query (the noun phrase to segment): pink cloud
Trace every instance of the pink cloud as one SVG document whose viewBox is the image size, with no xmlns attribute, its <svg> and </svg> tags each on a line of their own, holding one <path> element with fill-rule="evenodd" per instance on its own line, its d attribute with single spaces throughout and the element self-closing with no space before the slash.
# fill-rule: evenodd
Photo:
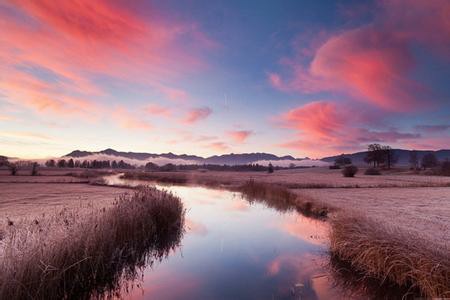
<svg viewBox="0 0 450 300">
<path fill-rule="evenodd" d="M 310 66 L 310 72 L 312 76 L 322 79 L 326 88 L 350 92 L 357 99 L 363 100 L 387 110 L 396 111 L 406 111 L 420 107 L 421 103 L 417 95 L 425 95 L 425 88 L 407 76 L 415 64 L 405 40 L 394 37 L 391 32 L 380 31 L 376 28 L 365 27 L 360 29 L 346 32 L 327 41 L 317 52 Z"/>
<path fill-rule="evenodd" d="M 253 133 L 253 131 L 247 130 L 237 130 L 233 131 L 230 131 L 226 133 L 236 142 L 239 143 L 244 143 Z"/>
<path fill-rule="evenodd" d="M 145 111 L 152 115 L 170 116 L 171 115 L 171 111 L 169 108 L 162 106 L 158 104 L 150 104 L 145 107 Z"/>
<path fill-rule="evenodd" d="M 215 151 L 225 151 L 229 150 L 229 146 L 226 144 L 222 142 L 213 142 L 209 144 L 208 143 L 208 148 L 210 148 Z"/>
<path fill-rule="evenodd" d="M 201 108 L 197 108 L 193 109 L 188 112 L 186 117 L 184 118 L 183 122 L 187 124 L 192 124 L 205 119 L 211 115 L 212 111 L 209 107 L 203 107 Z"/>
<path fill-rule="evenodd" d="M 400 112 L 407 111 L 416 111 L 430 106 L 430 100 L 433 94 L 429 89 L 411 76 L 416 64 L 415 58 L 411 49 L 413 44 L 419 44 L 445 58 L 450 58 L 447 45 L 450 41 L 450 32 L 447 13 L 450 9 L 450 3 L 444 0 L 436 1 L 410 1 L 400 0 L 382 2 L 374 23 L 353 29 L 344 31 L 328 38 L 317 48 L 309 64 L 305 64 L 308 54 L 303 53 L 304 45 L 295 50 L 301 55 L 292 59 L 286 58 L 282 59 L 283 65 L 287 66 L 292 76 L 283 78 L 279 73 L 269 73 L 268 80 L 274 87 L 283 91 L 298 91 L 304 93 L 314 93 L 326 91 L 337 92 L 345 95 L 350 99 L 361 101 L 388 111 Z"/>
<path fill-rule="evenodd" d="M 91 77 L 102 75 L 122 82 L 139 84 L 159 91 L 169 100 L 185 100 L 188 96 L 186 92 L 171 86 L 171 83 L 183 76 L 194 73 L 205 68 L 207 64 L 201 57 L 201 47 L 209 48 L 212 42 L 195 26 L 187 22 L 173 22 L 169 24 L 162 18 L 145 18 L 122 2 L 104 1 L 57 1 L 41 0 L 33 1 L 21 0 L 4 4 L 9 9 L 0 10 L 0 73 L 9 74 L 7 83 L 2 82 L 1 91 L 11 103 L 33 109 L 38 113 L 49 111 L 60 112 L 80 111 L 87 106 L 101 106 L 99 98 L 108 94 L 107 90 Z M 44 69 L 54 74 L 58 78 L 48 85 L 44 82 L 23 87 L 18 92 L 12 82 L 22 82 L 26 72 L 17 69 L 17 65 L 30 66 Z M 184 41 L 189 37 L 189 42 Z"/>
<path fill-rule="evenodd" d="M 41 113 L 54 113 L 65 116 L 72 115 L 81 116 L 90 119 L 99 112 L 100 108 L 97 104 L 86 99 L 69 95 L 63 92 L 56 86 L 25 73 L 14 71 L 10 71 L 8 77 L 0 81 L 0 89 L 8 96 L 7 100 L 11 102 L 34 110 Z"/>
<path fill-rule="evenodd" d="M 337 152 L 353 150 L 358 150 L 373 142 L 385 142 L 396 143 L 413 140 L 421 138 L 420 134 L 398 132 L 394 127 L 387 130 L 379 130 L 367 129 L 366 127 L 371 125 L 358 110 L 349 106 L 338 105 L 336 103 L 324 101 L 316 101 L 293 109 L 289 111 L 282 116 L 282 122 L 286 127 L 294 129 L 297 134 L 297 138 L 279 145 L 282 147 L 294 149 L 302 151 L 314 156 L 335 154 Z"/>
<path fill-rule="evenodd" d="M 112 119 L 122 128 L 130 130 L 150 130 L 152 127 L 150 123 L 140 118 L 137 114 L 133 114 L 123 107 L 116 107 L 116 108 L 112 113 Z"/>
</svg>

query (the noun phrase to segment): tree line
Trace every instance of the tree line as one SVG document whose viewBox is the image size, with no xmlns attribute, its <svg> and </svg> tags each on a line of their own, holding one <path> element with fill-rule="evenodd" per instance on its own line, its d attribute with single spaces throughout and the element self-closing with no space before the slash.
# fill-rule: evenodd
<svg viewBox="0 0 450 300">
<path fill-rule="evenodd" d="M 368 145 L 368 150 L 364 160 L 366 163 L 371 165 L 375 168 L 379 168 L 381 167 L 389 169 L 397 164 L 399 158 L 396 150 L 387 145 L 381 145 L 376 143 Z M 440 163 L 435 154 L 431 152 L 424 155 L 419 159 L 418 151 L 413 150 L 409 152 L 409 164 L 411 169 L 417 170 L 421 168 L 424 169 L 430 169 L 435 168 L 441 165 L 447 166 L 448 160 Z M 343 154 L 336 158 L 333 166 L 329 168 L 338 168 L 352 164 L 352 159 Z"/>
<path fill-rule="evenodd" d="M 57 160 L 51 159 L 46 161 L 45 166 L 51 168 L 56 168 L 54 167 L 63 168 L 87 168 L 100 169 L 104 168 L 113 169 L 134 169 L 134 166 L 122 160 L 118 161 L 100 160 L 91 160 L 93 161 L 86 160 L 82 160 L 84 161 L 70 159 L 66 160 L 67 159 L 63 159 Z"/>
</svg>

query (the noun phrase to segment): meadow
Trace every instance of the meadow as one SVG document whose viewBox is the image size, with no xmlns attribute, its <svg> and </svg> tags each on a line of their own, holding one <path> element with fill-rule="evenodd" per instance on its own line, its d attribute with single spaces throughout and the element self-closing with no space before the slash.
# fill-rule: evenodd
<svg viewBox="0 0 450 300">
<path fill-rule="evenodd" d="M 177 185 L 197 185 L 230 190 L 240 193 L 250 201 L 264 201 L 266 205 L 282 211 L 294 209 L 305 215 L 323 220 L 330 224 L 330 257 L 344 262 L 353 273 L 361 273 L 364 278 L 396 285 L 400 288 L 417 292 L 428 297 L 446 297 L 450 296 L 450 177 L 417 174 L 405 169 L 385 171 L 379 176 L 364 175 L 364 170 L 360 170 L 354 178 L 343 177 L 340 171 L 323 168 L 306 168 L 302 169 L 281 170 L 271 174 L 263 172 L 235 172 L 205 171 L 155 172 L 131 171 L 120 174 L 123 180 L 135 180 L 144 183 L 149 181 Z M 19 224 L 54 215 L 60 208 L 89 211 L 100 209 L 115 209 L 118 198 L 135 193 L 128 188 L 105 186 L 105 182 L 97 179 L 106 173 L 88 174 L 81 170 L 42 171 L 41 176 L 0 176 L 0 187 L 2 194 L 0 201 L 0 216 L 4 228 L 10 228 L 9 224 Z"/>
</svg>

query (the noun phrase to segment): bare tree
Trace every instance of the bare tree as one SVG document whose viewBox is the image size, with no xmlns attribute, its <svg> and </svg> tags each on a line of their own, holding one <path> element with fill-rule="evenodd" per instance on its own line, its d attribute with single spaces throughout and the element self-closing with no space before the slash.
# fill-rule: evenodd
<svg viewBox="0 0 450 300">
<path fill-rule="evenodd" d="M 38 166 L 39 166 L 37 162 L 34 162 L 32 165 L 31 176 L 37 176 L 38 174 Z"/>
<path fill-rule="evenodd" d="M 47 168 L 48 167 L 55 167 L 56 165 L 56 164 L 55 160 L 51 159 L 49 160 L 47 160 L 45 164 Z"/>
<path fill-rule="evenodd" d="M 74 161 L 72 158 L 68 160 L 67 165 L 68 168 L 74 168 Z"/>
<path fill-rule="evenodd" d="M 385 157 L 384 159 L 387 165 L 388 170 L 389 169 L 396 164 L 398 160 L 398 156 L 396 154 L 394 149 L 393 149 L 389 146 L 382 146 L 382 150 Z"/>
<path fill-rule="evenodd" d="M 385 161 L 385 155 L 382 146 L 379 144 L 371 144 L 369 145 L 368 146 L 368 151 L 366 156 L 364 159 L 368 164 L 373 163 L 373 168 L 377 167 Z"/>
<path fill-rule="evenodd" d="M 8 166 L 9 162 L 8 163 L 8 158 L 4 156 L 0 156 L 0 167 L 4 166 Z"/>
<path fill-rule="evenodd" d="M 414 150 L 410 152 L 409 162 L 412 169 L 418 169 L 419 165 L 419 161 L 417 153 L 418 152 Z"/>
<path fill-rule="evenodd" d="M 15 163 L 9 163 L 8 165 L 10 172 L 11 175 L 13 176 L 17 175 L 18 167 L 19 166 Z"/>
<path fill-rule="evenodd" d="M 66 167 L 66 160 L 64 159 L 60 159 L 62 160 L 58 160 L 57 165 L 57 167 L 62 168 Z"/>
<path fill-rule="evenodd" d="M 433 168 L 439 165 L 437 164 L 439 163 L 434 153 L 428 153 L 422 157 L 421 164 L 424 169 L 429 168 Z"/>
</svg>

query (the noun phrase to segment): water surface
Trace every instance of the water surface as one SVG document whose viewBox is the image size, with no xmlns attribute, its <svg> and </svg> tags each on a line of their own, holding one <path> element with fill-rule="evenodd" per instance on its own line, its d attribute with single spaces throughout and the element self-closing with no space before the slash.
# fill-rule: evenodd
<svg viewBox="0 0 450 300">
<path fill-rule="evenodd" d="M 128 294 L 122 296 L 126 298 L 141 299 L 334 299 L 341 298 L 343 292 L 332 285 L 333 281 L 326 268 L 329 259 L 327 255 L 327 223 L 307 218 L 294 211 L 280 212 L 257 202 L 252 203 L 242 198 L 240 194 L 228 191 L 186 186 L 158 186 L 169 190 L 181 198 L 186 208 L 186 232 L 179 247 L 168 258 L 145 269 L 142 282 Z M 126 183 L 132 185 L 142 184 L 142 181 L 136 182 L 122 180 L 115 177 L 106 178 L 110 184 Z"/>
</svg>

